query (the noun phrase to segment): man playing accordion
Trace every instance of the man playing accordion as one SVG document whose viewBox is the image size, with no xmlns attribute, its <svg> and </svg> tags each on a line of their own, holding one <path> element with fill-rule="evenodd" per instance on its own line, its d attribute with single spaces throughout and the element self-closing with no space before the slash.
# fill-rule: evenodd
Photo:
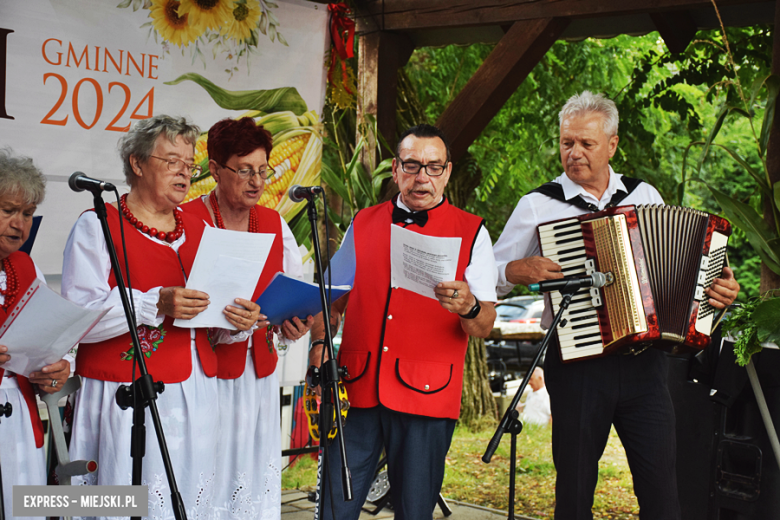
<svg viewBox="0 0 780 520">
<path fill-rule="evenodd" d="M 674 408 L 668 391 L 666 353 L 653 347 L 635 355 L 616 354 L 563 364 L 555 345 L 545 358 L 545 369 L 553 419 L 553 457 L 557 472 L 555 518 L 570 520 L 591 519 L 594 493 L 598 478 L 598 465 L 613 423 L 624 446 L 632 473 L 642 519 L 674 520 L 680 518 L 675 465 L 676 453 Z M 545 186 L 522 197 L 493 249 L 499 271 L 497 291 L 500 296 L 509 293 L 516 284 L 530 284 L 563 277 L 560 265 L 541 256 L 536 236 L 537 227 L 547 222 L 581 215 L 618 205 L 664 204 L 659 192 L 646 183 L 614 173 L 608 162 L 617 150 L 618 111 L 613 101 L 586 91 L 570 98 L 560 113 L 560 154 L 564 173 Z M 722 310 L 735 300 L 740 288 L 727 266 L 706 292 L 710 305 Z M 542 322 L 544 327 L 550 326 L 554 309 L 547 307 Z"/>
</svg>

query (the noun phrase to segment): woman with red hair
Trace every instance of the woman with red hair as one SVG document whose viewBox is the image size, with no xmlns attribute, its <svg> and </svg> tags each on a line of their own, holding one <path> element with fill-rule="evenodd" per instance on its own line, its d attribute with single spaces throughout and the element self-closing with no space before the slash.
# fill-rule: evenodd
<svg viewBox="0 0 780 520">
<path fill-rule="evenodd" d="M 281 445 L 279 387 L 275 370 L 278 357 L 275 345 L 275 335 L 285 344 L 298 339 L 308 332 L 313 319 L 286 321 L 281 328 L 271 326 L 261 309 L 260 318 L 247 340 L 217 346 L 219 402 L 219 420 L 224 436 L 218 447 L 216 505 L 222 518 L 281 518 Z M 208 134 L 209 169 L 218 185 L 211 193 L 181 206 L 184 211 L 199 216 L 209 225 L 237 231 L 274 234 L 274 241 L 252 299 L 259 296 L 277 272 L 283 272 L 290 276 L 302 278 L 302 260 L 296 241 L 284 219 L 274 210 L 258 206 L 267 178 L 274 173 L 267 163 L 273 146 L 271 134 L 250 117 L 237 120 L 225 119 L 212 126 Z"/>
</svg>

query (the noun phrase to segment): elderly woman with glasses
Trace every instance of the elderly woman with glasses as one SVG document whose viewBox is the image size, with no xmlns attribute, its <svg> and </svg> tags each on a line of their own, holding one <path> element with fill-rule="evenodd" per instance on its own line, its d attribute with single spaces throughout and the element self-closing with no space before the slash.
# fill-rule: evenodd
<svg viewBox="0 0 780 520">
<path fill-rule="evenodd" d="M 275 371 L 278 355 L 274 343 L 274 331 L 285 344 L 301 337 L 309 330 L 313 319 L 287 321 L 276 331 L 261 313 L 256 329 L 248 341 L 217 346 L 220 417 L 225 439 L 219 447 L 217 482 L 218 503 L 227 518 L 279 518 L 281 514 L 281 449 L 278 380 Z M 276 211 L 256 205 L 264 191 L 266 178 L 274 172 L 267 166 L 272 147 L 272 135 L 250 117 L 237 120 L 225 119 L 212 126 L 208 136 L 209 168 L 218 185 L 211 193 L 181 206 L 185 213 L 195 214 L 209 225 L 236 231 L 273 234 L 275 239 L 252 299 L 259 296 L 277 272 L 283 272 L 290 276 L 302 278 L 302 260 L 296 241 L 285 221 Z"/>
<path fill-rule="evenodd" d="M 206 330 L 176 327 L 174 318 L 191 319 L 209 306 L 209 294 L 184 288 L 205 227 L 201 220 L 177 209 L 189 190 L 191 176 L 200 168 L 193 165 L 194 147 L 200 129 L 181 118 L 160 115 L 140 121 L 120 140 L 120 153 L 130 190 L 118 203 L 107 206 L 109 225 L 123 273 L 128 270 L 140 346 L 150 374 L 167 385 L 157 401 L 176 478 L 189 517 L 210 517 L 215 514 L 212 500 L 215 483 L 216 446 L 220 438 L 216 381 L 217 359 Z M 64 255 L 62 295 L 76 303 L 89 308 L 111 309 L 80 345 L 76 358 L 76 371 L 84 380 L 76 400 L 71 447 L 72 459 L 95 459 L 100 466 L 97 474 L 86 477 L 87 482 L 102 485 L 118 485 L 131 483 L 132 464 L 130 456 L 132 409 L 121 410 L 114 401 L 118 384 L 130 382 L 134 372 L 131 340 L 101 228 L 95 213 L 89 210 L 79 217 L 68 239 Z M 149 518 L 172 517 L 169 489 L 152 423 L 147 419 L 143 482 L 149 488 Z M 237 306 L 224 309 L 227 319 L 239 330 L 248 332 L 258 319 L 259 307 L 251 301 L 236 299 Z M 217 331 L 210 339 L 223 342 L 232 340 L 227 331 Z M 125 246 L 121 245 L 120 220 L 124 226 Z"/>
<path fill-rule="evenodd" d="M 33 372 L 26 378 L 3 369 L 3 365 L 11 359 L 12 355 L 4 345 L 0 345 L 0 408 L 9 402 L 13 409 L 11 417 L 0 417 L 0 460 L 2 464 L 2 476 L 5 517 L 12 518 L 12 486 L 17 485 L 45 485 L 47 480 L 46 469 L 46 455 L 43 449 L 43 429 L 36 402 L 35 389 L 54 394 L 70 375 L 70 363 L 64 359 Z M 27 254 L 19 250 L 29 236 L 33 215 L 45 196 L 45 180 L 43 175 L 33 164 L 31 158 L 15 156 L 8 150 L 0 150 L 0 326 L 4 322 L 31 283 L 37 278 L 43 281 L 43 276 Z"/>
</svg>

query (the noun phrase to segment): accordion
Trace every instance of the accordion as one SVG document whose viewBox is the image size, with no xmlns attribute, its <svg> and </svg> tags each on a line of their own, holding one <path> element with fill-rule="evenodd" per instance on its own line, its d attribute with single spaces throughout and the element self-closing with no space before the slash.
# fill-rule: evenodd
<svg viewBox="0 0 780 520">
<path fill-rule="evenodd" d="M 650 346 L 676 353 L 706 348 L 722 313 L 709 304 L 705 291 L 720 274 L 726 262 L 726 249 L 731 227 L 726 219 L 688 208 L 663 205 L 624 206 L 540 225 L 537 230 L 542 255 L 560 264 L 564 276 L 586 276 L 594 272 L 611 273 L 614 281 L 605 287 L 582 289 L 575 294 L 557 329 L 561 359 L 565 362 L 603 356 L 616 352 L 642 349 Z M 551 295 L 554 311 L 559 307 L 563 296 L 555 291 Z"/>
</svg>

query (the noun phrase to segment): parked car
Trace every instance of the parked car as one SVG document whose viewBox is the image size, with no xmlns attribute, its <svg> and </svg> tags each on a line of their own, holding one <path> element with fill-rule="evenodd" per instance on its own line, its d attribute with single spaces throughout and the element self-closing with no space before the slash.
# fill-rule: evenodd
<svg viewBox="0 0 780 520">
<path fill-rule="evenodd" d="M 496 305 L 496 309 L 497 315 L 494 327 L 500 330 L 502 335 L 517 333 L 543 333 L 541 326 L 541 319 L 544 306 L 544 302 L 541 297 L 529 296 L 522 296 L 508 299 L 500 302 Z"/>
<path fill-rule="evenodd" d="M 504 382 L 523 377 L 536 354 L 541 343 L 540 339 L 507 339 L 502 337 L 486 340 L 489 374 L 491 389 L 495 392 L 501 392 Z M 536 333 L 539 337 L 543 332 L 541 325 L 541 318 L 544 306 L 544 302 L 541 296 L 521 296 L 503 300 L 496 305 L 497 317 L 493 328 L 500 330 L 500 336 L 522 333 Z"/>
</svg>

